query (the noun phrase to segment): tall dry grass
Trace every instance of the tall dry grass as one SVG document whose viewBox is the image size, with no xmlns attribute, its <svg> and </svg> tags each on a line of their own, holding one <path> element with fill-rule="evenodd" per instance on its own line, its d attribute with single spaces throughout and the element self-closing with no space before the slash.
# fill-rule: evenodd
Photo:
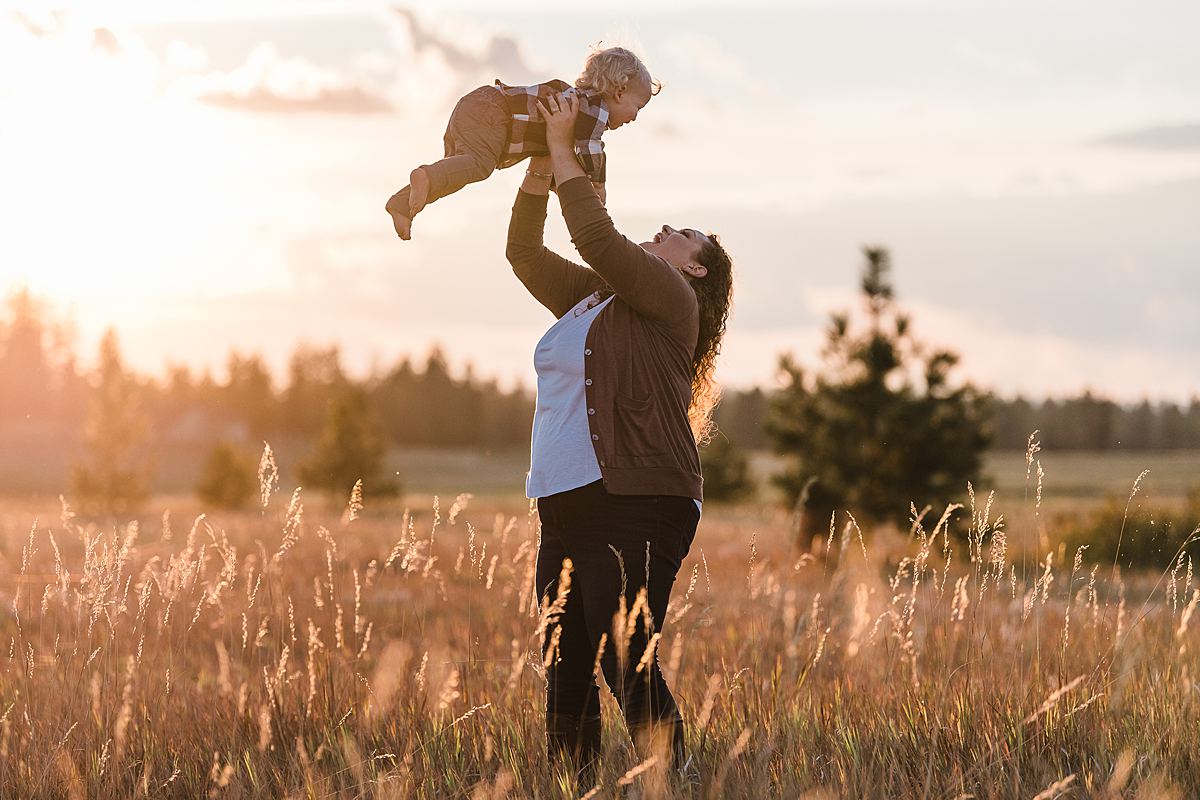
<svg viewBox="0 0 1200 800">
<path fill-rule="evenodd" d="M 812 555 L 791 552 L 787 517 L 708 509 L 657 641 L 660 662 L 680 701 L 702 784 L 685 789 L 630 746 L 611 697 L 605 694 L 605 761 L 599 787 L 575 786 L 568 775 L 549 771 L 544 757 L 541 636 L 554 636 L 554 614 L 532 594 L 537 515 L 457 501 L 401 513 L 367 507 L 357 492 L 344 510 L 312 512 L 302 492 L 275 494 L 264 464 L 263 512 L 109 525 L 80 522 L 64 504 L 58 519 L 6 523 L 0 549 L 0 793 L 6 797 L 593 797 L 688 794 L 705 797 L 1200 797 L 1199 595 L 1190 562 L 1166 563 L 1160 573 L 1132 575 L 1053 545 L 1053 530 L 1008 531 L 988 499 L 916 519 L 910 532 L 862 531 L 852 516 L 837 519 Z M 952 518 L 971 530 L 965 539 L 948 536 Z"/>
</svg>

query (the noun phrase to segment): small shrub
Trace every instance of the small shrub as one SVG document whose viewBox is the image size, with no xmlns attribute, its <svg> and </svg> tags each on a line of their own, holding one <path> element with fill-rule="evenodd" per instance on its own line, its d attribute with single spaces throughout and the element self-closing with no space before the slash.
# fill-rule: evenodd
<svg viewBox="0 0 1200 800">
<path fill-rule="evenodd" d="M 1200 487 L 1192 491 L 1183 510 L 1171 510 L 1146 506 L 1135 502 L 1131 504 L 1124 498 L 1111 497 L 1097 510 L 1067 529 L 1064 541 L 1071 553 L 1080 545 L 1089 545 L 1088 559 L 1102 563 L 1112 563 L 1115 556 L 1121 567 L 1149 567 L 1161 570 L 1170 565 L 1182 548 L 1185 556 L 1189 555 L 1200 564 Z"/>
<path fill-rule="evenodd" d="M 241 509 L 247 507 L 258 491 L 257 466 L 255 459 L 229 444 L 222 441 L 216 445 L 208 456 L 199 481 L 195 489 L 196 494 L 205 504 L 224 509 Z"/>
</svg>

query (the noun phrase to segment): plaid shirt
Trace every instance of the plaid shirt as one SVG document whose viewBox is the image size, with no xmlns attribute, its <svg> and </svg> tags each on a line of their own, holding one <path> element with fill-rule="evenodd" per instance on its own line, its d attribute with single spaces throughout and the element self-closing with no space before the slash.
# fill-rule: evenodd
<svg viewBox="0 0 1200 800">
<path fill-rule="evenodd" d="M 575 129 L 575 152 L 586 174 L 594 183 L 604 183 L 606 177 L 604 148 L 601 138 L 607 127 L 609 112 L 606 100 L 598 93 L 578 90 L 564 81 L 556 79 L 529 86 L 507 86 L 497 79 L 495 85 L 501 93 L 510 117 L 510 132 L 498 166 L 502 168 L 513 165 L 528 157 L 548 154 L 545 125 L 536 104 L 539 99 L 544 101 L 556 92 L 576 92 L 581 101 Z"/>
</svg>

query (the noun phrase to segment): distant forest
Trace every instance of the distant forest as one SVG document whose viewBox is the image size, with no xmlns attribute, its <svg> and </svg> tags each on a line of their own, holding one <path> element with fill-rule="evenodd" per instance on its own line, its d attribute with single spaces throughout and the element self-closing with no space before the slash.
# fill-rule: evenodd
<svg viewBox="0 0 1200 800">
<path fill-rule="evenodd" d="M 1135 451 L 1155 450 L 1200 449 L 1200 398 L 1194 398 L 1186 405 L 1146 400 L 1135 404 L 1123 404 L 1086 392 L 1076 398 L 1031 400 L 1019 396 L 1010 400 L 992 396 L 990 423 L 993 450 L 1025 452 L 1031 432 L 1037 430 L 1043 448 L 1049 450 L 1105 450 L 1117 448 Z M 764 426 L 769 411 L 770 393 L 761 389 L 726 392 L 714 416 L 720 429 L 736 446 L 753 449 L 770 448 L 771 443 Z"/>
<path fill-rule="evenodd" d="M 337 347 L 298 347 L 293 353 L 283 385 L 277 385 L 259 355 L 230 353 L 222 376 L 194 372 L 185 365 L 172 365 L 158 378 L 130 374 L 139 411 L 149 433 L 149 445 L 230 441 L 255 445 L 278 439 L 311 440 L 320 430 L 328 401 L 351 384 L 366 389 L 388 440 L 395 446 L 454 446 L 496 449 L 528 447 L 534 399 L 530 386 L 502 392 L 494 379 L 476 375 L 470 365 L 456 371 L 437 347 L 421 358 L 407 357 L 358 381 L 345 374 Z M 9 296 L 0 323 L 0 449 L 73 445 L 79 438 L 97 382 L 93 374 L 80 368 L 65 326 L 50 319 L 43 304 L 23 290 Z M 1200 448 L 1200 397 L 1185 405 L 1148 401 L 1126 406 L 1086 392 L 1077 398 L 1037 400 L 992 398 L 992 448 L 1000 450 L 1024 450 L 1030 433 L 1036 429 L 1046 450 L 1156 450 Z M 766 449 L 772 446 L 764 425 L 770 409 L 769 391 L 728 391 L 716 411 L 717 425 L 730 442 L 741 449 Z"/>
</svg>

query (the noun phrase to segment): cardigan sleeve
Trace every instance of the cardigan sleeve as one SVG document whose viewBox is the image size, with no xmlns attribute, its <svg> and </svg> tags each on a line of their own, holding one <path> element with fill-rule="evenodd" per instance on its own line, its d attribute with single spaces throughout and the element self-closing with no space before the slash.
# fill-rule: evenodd
<svg viewBox="0 0 1200 800">
<path fill-rule="evenodd" d="M 581 176 L 568 180 L 558 187 L 559 199 L 572 240 L 585 262 L 612 287 L 613 291 L 640 314 L 664 323 L 677 324 L 698 313 L 698 304 L 694 292 L 684 277 L 664 259 L 651 254 L 619 233 L 587 177 Z"/>
<path fill-rule="evenodd" d="M 543 239 L 548 200 L 548 196 L 531 194 L 519 189 L 510 221 L 506 254 L 514 272 L 534 297 L 557 317 L 563 316 L 582 298 L 599 288 L 604 283 L 594 271 L 561 257 L 544 246 Z"/>
</svg>

